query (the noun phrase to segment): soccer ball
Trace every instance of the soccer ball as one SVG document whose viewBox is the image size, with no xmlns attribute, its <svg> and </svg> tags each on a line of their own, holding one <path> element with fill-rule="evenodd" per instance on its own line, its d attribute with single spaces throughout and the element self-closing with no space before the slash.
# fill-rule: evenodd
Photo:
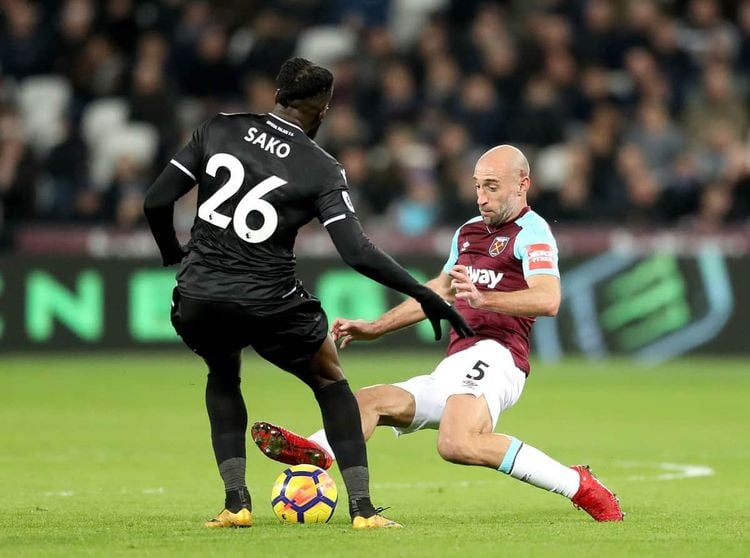
<svg viewBox="0 0 750 558">
<path fill-rule="evenodd" d="M 278 476 L 272 488 L 272 507 L 275 514 L 282 523 L 317 523 L 328 522 L 333 515 L 338 499 L 338 491 L 334 481 L 325 470 L 311 465 L 304 464 L 289 467 Z"/>
</svg>

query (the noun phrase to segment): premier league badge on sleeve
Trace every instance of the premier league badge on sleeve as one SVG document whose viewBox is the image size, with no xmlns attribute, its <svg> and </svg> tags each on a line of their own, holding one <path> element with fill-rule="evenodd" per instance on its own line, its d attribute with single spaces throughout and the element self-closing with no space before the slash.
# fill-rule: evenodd
<svg viewBox="0 0 750 558">
<path fill-rule="evenodd" d="M 353 213 L 355 212 L 355 208 L 354 207 L 351 199 L 348 192 L 346 191 L 342 191 L 342 197 L 345 204 L 349 210 Z"/>
<path fill-rule="evenodd" d="M 506 236 L 499 236 L 494 239 L 491 244 L 489 248 L 489 256 L 495 257 L 501 254 L 508 244 L 510 238 Z"/>
</svg>

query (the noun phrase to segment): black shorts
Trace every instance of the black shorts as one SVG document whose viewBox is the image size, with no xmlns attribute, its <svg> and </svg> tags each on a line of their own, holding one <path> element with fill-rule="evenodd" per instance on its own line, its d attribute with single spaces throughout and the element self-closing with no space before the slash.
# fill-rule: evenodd
<svg viewBox="0 0 750 558">
<path fill-rule="evenodd" d="M 230 354 L 250 346 L 261 356 L 278 367 L 296 374 L 308 372 L 310 360 L 317 352 L 328 334 L 328 321 L 318 299 L 303 291 L 294 304 L 278 314 L 259 316 L 254 313 L 252 308 L 238 303 L 201 300 L 183 297 L 175 287 L 173 294 L 171 317 L 172 324 L 187 346 L 202 357 L 208 358 Z"/>
</svg>

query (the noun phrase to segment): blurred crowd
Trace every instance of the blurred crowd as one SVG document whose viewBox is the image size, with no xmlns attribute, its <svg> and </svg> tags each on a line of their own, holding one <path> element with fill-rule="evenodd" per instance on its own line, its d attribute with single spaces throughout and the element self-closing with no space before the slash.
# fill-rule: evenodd
<svg viewBox="0 0 750 558">
<path fill-rule="evenodd" d="M 532 167 L 531 205 L 552 223 L 602 223 L 623 226 L 677 226 L 709 231 L 731 224 L 748 224 L 750 217 L 750 82 L 750 0 L 559 0 L 235 0 L 0 0 L 0 227 L 7 241 L 16 225 L 41 222 L 89 223 L 127 228 L 143 226 L 141 208 L 144 191 L 197 124 L 218 111 L 269 111 L 273 106 L 275 73 L 286 58 L 298 54 L 330 67 L 336 78 L 333 105 L 317 141 L 344 164 L 359 213 L 376 227 L 378 222 L 408 235 L 419 235 L 439 226 L 454 226 L 477 214 L 471 171 L 478 155 L 489 146 L 507 142 L 525 149 Z M 188 199 L 177 214 L 185 227 L 191 223 L 195 200 Z"/>
</svg>

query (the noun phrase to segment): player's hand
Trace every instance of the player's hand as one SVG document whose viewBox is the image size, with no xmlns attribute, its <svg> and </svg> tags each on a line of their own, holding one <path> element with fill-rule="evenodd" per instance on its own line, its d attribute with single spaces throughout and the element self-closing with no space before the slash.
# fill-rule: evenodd
<svg viewBox="0 0 750 558">
<path fill-rule="evenodd" d="M 430 290 L 428 294 L 423 299 L 419 301 L 427 319 L 430 321 L 433 327 L 436 341 L 440 340 L 442 336 L 441 321 L 443 319 L 448 320 L 455 331 L 461 337 L 473 336 L 474 332 L 461 315 L 445 300 L 436 293 Z"/>
<path fill-rule="evenodd" d="M 162 260 L 163 266 L 167 267 L 172 265 L 181 263 L 183 258 L 188 255 L 188 251 L 182 247 L 167 255 L 163 255 Z"/>
<path fill-rule="evenodd" d="M 337 318 L 333 323 L 331 331 L 334 341 L 340 341 L 339 348 L 343 349 L 354 340 L 373 340 L 382 336 L 382 333 L 378 331 L 374 323 L 363 320 L 352 320 Z"/>
<path fill-rule="evenodd" d="M 455 265 L 448 274 L 452 277 L 451 288 L 455 290 L 457 298 L 465 299 L 471 307 L 476 308 L 481 307 L 484 297 L 483 293 L 478 290 L 470 278 L 466 267 L 462 265 Z"/>
</svg>

